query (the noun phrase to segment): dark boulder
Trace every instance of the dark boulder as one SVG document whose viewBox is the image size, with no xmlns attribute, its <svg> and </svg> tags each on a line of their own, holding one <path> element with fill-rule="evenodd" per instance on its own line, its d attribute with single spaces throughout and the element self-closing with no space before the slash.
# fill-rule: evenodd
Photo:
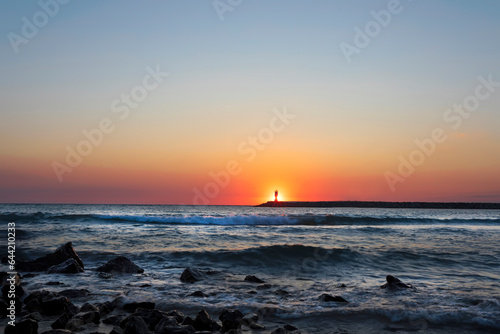
<svg viewBox="0 0 500 334">
<path fill-rule="evenodd" d="M 340 296 L 333 296 L 329 294 L 322 294 L 319 298 L 320 301 L 325 302 L 333 302 L 348 303 L 348 301 L 342 297 Z"/>
<path fill-rule="evenodd" d="M 144 269 L 141 268 L 135 264 L 127 258 L 123 256 L 120 256 L 111 260 L 105 264 L 97 268 L 96 271 L 114 274 L 133 273 L 143 273 Z"/>
<path fill-rule="evenodd" d="M 186 317 L 182 312 L 176 310 L 172 310 L 168 312 L 167 313 L 168 316 L 173 316 L 176 320 L 178 323 L 182 324 Z"/>
<path fill-rule="evenodd" d="M 386 278 L 386 283 L 381 286 L 382 290 L 383 289 L 387 288 L 393 290 L 403 289 L 414 288 L 412 285 L 406 284 L 404 283 L 399 279 L 391 275 L 387 275 Z"/>
<path fill-rule="evenodd" d="M 84 270 L 78 263 L 75 259 L 71 258 L 70 258 L 59 264 L 51 266 L 47 271 L 48 274 L 53 273 L 66 273 L 64 274 L 79 273 L 84 272 Z"/>
<path fill-rule="evenodd" d="M 85 289 L 67 289 L 59 292 L 58 293 L 58 294 L 72 299 L 75 298 L 82 298 L 87 297 L 90 293 L 90 291 Z"/>
<path fill-rule="evenodd" d="M 219 317 L 219 319 L 222 323 L 222 327 L 221 332 L 223 333 L 227 332 L 232 329 L 238 329 L 240 328 L 243 321 L 243 314 L 238 310 L 226 309 L 224 310 L 223 310 Z"/>
<path fill-rule="evenodd" d="M 245 277 L 244 281 L 255 283 L 265 283 L 264 281 L 253 275 L 249 275 Z"/>
<path fill-rule="evenodd" d="M 153 328 L 156 333 L 159 333 L 168 332 L 168 329 L 172 327 L 177 327 L 180 325 L 179 324 L 175 318 L 171 316 L 167 316 L 163 317 L 157 322 Z M 151 325 L 150 328 L 152 327 Z"/>
<path fill-rule="evenodd" d="M 56 249 L 57 250 L 53 253 L 45 256 L 31 261 L 21 261 L 16 264 L 16 269 L 20 271 L 44 271 L 48 270 L 51 266 L 57 265 L 71 258 L 75 260 L 81 268 L 84 268 L 83 262 L 81 260 L 74 250 L 71 242 L 69 242 Z"/>
<path fill-rule="evenodd" d="M 6 334 L 37 334 L 38 332 L 38 322 L 32 319 L 23 319 L 15 324 L 15 326 L 7 325 L 4 332 Z"/>
<path fill-rule="evenodd" d="M 67 323 L 66 328 L 71 330 L 74 331 L 84 325 L 90 323 L 99 324 L 100 320 L 100 316 L 99 312 L 90 311 L 88 312 L 82 312 L 78 313 L 71 318 Z"/>
<path fill-rule="evenodd" d="M 200 310 L 202 311 L 199 311 L 194 321 L 193 326 L 194 327 L 196 331 L 216 331 L 221 329 L 221 326 L 214 321 L 205 310 Z"/>
<path fill-rule="evenodd" d="M 20 285 L 14 285 L 13 288 L 14 295 L 18 297 L 23 297 L 21 296 L 25 295 L 25 291 L 23 287 Z M 11 285 L 7 284 L 2 287 L 2 296 L 4 300 L 8 300 L 11 299 L 7 296 L 10 294 L 11 288 Z"/>
<path fill-rule="evenodd" d="M 144 309 L 151 310 L 155 308 L 155 303 L 153 302 L 131 302 L 133 303 L 128 303 L 123 306 L 123 309 L 126 311 L 132 312 L 140 308 Z"/>
<path fill-rule="evenodd" d="M 187 283 L 193 283 L 201 280 L 205 277 L 204 276 L 202 272 L 198 270 L 190 268 L 186 268 L 182 273 L 180 277 L 180 281 Z"/>
<path fill-rule="evenodd" d="M 199 290 L 197 291 L 196 291 L 188 295 L 188 296 L 197 297 L 208 297 L 208 295 L 207 295 L 201 291 Z"/>
<path fill-rule="evenodd" d="M 60 315 L 64 313 L 76 313 L 77 307 L 70 302 L 68 298 L 57 293 L 44 290 L 40 291 L 36 291 L 27 296 L 24 301 L 26 307 L 29 312 L 38 312 L 44 315 Z"/>
<path fill-rule="evenodd" d="M 42 332 L 41 334 L 71 334 L 72 332 L 70 330 L 62 329 L 53 329 Z"/>
<path fill-rule="evenodd" d="M 95 305 L 88 303 L 86 303 L 82 305 L 80 309 L 80 312 L 87 312 L 91 311 L 96 312 L 100 312 L 99 308 Z"/>
<path fill-rule="evenodd" d="M 126 334 L 150 334 L 151 332 L 142 318 L 138 316 L 130 316 L 132 317 L 128 317 L 126 322 L 121 326 L 123 329 L 123 333 Z"/>
<path fill-rule="evenodd" d="M 123 320 L 121 316 L 117 315 L 112 315 L 114 316 L 110 316 L 102 320 L 102 321 L 104 324 L 119 325 L 119 323 Z"/>
</svg>

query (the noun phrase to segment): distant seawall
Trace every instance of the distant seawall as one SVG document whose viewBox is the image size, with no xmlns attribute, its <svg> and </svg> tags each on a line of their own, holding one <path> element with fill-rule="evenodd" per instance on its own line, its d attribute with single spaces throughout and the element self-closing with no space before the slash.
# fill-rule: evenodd
<svg viewBox="0 0 500 334">
<path fill-rule="evenodd" d="M 387 202 L 365 201 L 326 201 L 310 202 L 290 201 L 278 202 L 270 201 L 256 206 L 259 207 L 311 207 L 352 208 L 405 208 L 428 209 L 495 209 L 500 210 L 500 203 L 470 203 L 448 202 Z"/>
</svg>

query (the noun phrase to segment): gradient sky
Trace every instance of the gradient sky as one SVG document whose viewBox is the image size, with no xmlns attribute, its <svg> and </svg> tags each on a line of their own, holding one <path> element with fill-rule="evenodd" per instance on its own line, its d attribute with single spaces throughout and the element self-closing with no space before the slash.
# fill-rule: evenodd
<svg viewBox="0 0 500 334">
<path fill-rule="evenodd" d="M 446 111 L 474 95 L 480 77 L 500 82 L 500 2 L 495 0 L 401 1 L 397 11 L 385 25 L 348 62 L 341 49 L 341 43 L 355 45 L 356 27 L 362 30 L 374 19 L 370 11 L 387 10 L 390 1 L 315 0 L 245 0 L 220 17 L 211 0 L 129 1 L 72 1 L 59 5 L 58 12 L 45 23 L 15 51 L 11 42 L 13 34 L 23 37 L 23 26 L 45 17 L 38 1 L 2 1 L 0 15 L 0 202 L 80 203 L 255 204 L 272 199 L 274 188 L 279 188 L 282 200 L 500 201 L 500 87 L 494 87 L 489 97 L 481 101 L 467 119 L 445 120 Z M 81 131 L 96 129 L 104 118 L 111 120 L 113 127 L 78 165 L 58 179 L 53 162 L 66 165 L 67 147 L 73 148 L 86 139 Z M 122 120 L 111 104 L 140 85 L 150 69 L 158 68 L 170 74 Z M 418 157 L 416 140 L 430 139 L 433 129 L 441 128 L 446 136 L 410 175 L 399 175 L 400 158 Z M 270 138 L 268 129 L 278 110 L 295 116 Z M 217 185 L 209 173 L 222 175 L 231 161 L 240 167 Z M 250 137 L 260 133 L 268 141 L 252 154 Z M 405 180 L 389 186 L 387 171 Z M 196 189 L 206 198 L 195 200 Z"/>
</svg>

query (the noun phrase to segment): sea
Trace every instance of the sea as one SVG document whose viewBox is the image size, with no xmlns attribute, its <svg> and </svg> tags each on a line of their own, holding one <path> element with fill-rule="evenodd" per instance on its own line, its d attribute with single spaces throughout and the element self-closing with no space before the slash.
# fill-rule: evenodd
<svg viewBox="0 0 500 334">
<path fill-rule="evenodd" d="M 108 301 L 118 297 L 126 301 L 154 301 L 160 310 L 176 309 L 193 316 L 203 308 L 216 318 L 223 308 L 234 308 L 246 313 L 255 313 L 269 329 L 282 324 L 292 324 L 304 333 L 500 333 L 500 210 L 336 208 L 299 208 L 232 206 L 0 204 L 0 216 L 2 257 L 7 255 L 7 223 L 15 222 L 16 229 L 16 260 L 34 259 L 52 252 L 69 240 L 85 265 L 85 272 L 80 274 L 40 274 L 22 281 L 28 292 L 43 289 L 53 291 L 71 288 L 89 289 L 91 301 Z M 100 278 L 94 269 L 117 256 L 126 256 L 145 270 L 143 274 L 123 275 L 108 279 Z M 180 282 L 180 275 L 188 266 L 206 273 L 203 280 L 192 284 Z M 398 290 L 381 289 L 387 275 L 392 275 L 415 288 Z M 345 298 L 349 303 L 323 302 L 319 297 L 324 293 Z M 244 281 L 246 275 L 254 275 L 265 282 L 260 284 Z M 202 291 L 202 296 L 191 296 L 194 291 Z M 0 271 L 9 271 L 3 264 Z"/>
</svg>

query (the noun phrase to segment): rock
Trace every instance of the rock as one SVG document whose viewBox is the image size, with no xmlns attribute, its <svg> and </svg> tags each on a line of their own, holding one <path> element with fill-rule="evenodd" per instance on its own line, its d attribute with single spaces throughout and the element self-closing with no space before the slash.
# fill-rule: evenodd
<svg viewBox="0 0 500 334">
<path fill-rule="evenodd" d="M 391 275 L 387 275 L 386 278 L 386 283 L 381 286 L 382 289 L 388 288 L 389 289 L 400 289 L 415 288 L 411 285 L 403 283 L 400 279 L 399 279 Z"/>
<path fill-rule="evenodd" d="M 88 312 L 82 312 L 78 313 L 71 318 L 67 323 L 66 328 L 72 330 L 70 331 L 74 331 L 80 327 L 86 324 L 92 323 L 97 324 L 99 324 L 100 320 L 100 316 L 99 312 L 90 311 Z"/>
<path fill-rule="evenodd" d="M 279 328 L 271 332 L 271 334 L 288 334 L 288 332 L 283 328 Z"/>
<path fill-rule="evenodd" d="M 108 314 L 112 312 L 115 309 L 116 305 L 116 304 L 110 301 L 107 301 L 103 303 L 97 303 L 96 305 L 98 308 L 100 313 L 103 314 Z"/>
<path fill-rule="evenodd" d="M 224 310 L 223 310 L 219 317 L 219 321 L 220 319 L 222 323 L 222 330 L 221 328 L 222 333 L 228 332 L 229 330 L 234 329 L 238 329 L 240 328 L 243 321 L 243 314 L 238 310 L 226 309 Z"/>
<path fill-rule="evenodd" d="M 7 334 L 37 334 L 38 332 L 38 322 L 32 319 L 23 319 L 23 320 L 16 322 L 15 326 L 6 325 L 4 333 Z"/>
<path fill-rule="evenodd" d="M 17 273 L 16 273 L 13 275 L 9 274 L 6 272 L 0 272 L 0 281 L 1 281 L 0 285 L 2 286 L 6 285 L 10 285 L 13 280 L 15 286 L 19 286 L 21 283 L 21 276 Z"/>
<path fill-rule="evenodd" d="M 54 329 L 46 331 L 45 331 L 40 334 L 71 334 L 72 332 L 68 330 L 62 329 Z"/>
<path fill-rule="evenodd" d="M 16 269 L 20 271 L 44 271 L 48 270 L 51 266 L 57 265 L 71 258 L 72 258 L 78 263 L 81 268 L 84 268 L 84 264 L 74 250 L 71 242 L 69 242 L 56 249 L 57 250 L 53 253 L 45 256 L 31 261 L 21 261 L 16 264 Z"/>
<path fill-rule="evenodd" d="M 10 306 L 9 305 L 4 299 L 0 299 L 0 316 L 4 317 L 8 315 L 9 311 L 6 309 Z"/>
<path fill-rule="evenodd" d="M 151 332 L 148 328 L 145 322 L 141 317 L 137 316 L 130 316 L 132 317 L 128 317 L 126 323 L 122 326 L 124 334 L 150 334 Z"/>
<path fill-rule="evenodd" d="M 189 334 L 202 333 L 200 332 L 196 332 L 194 328 L 192 326 L 188 325 L 189 326 L 185 326 L 179 325 L 181 326 L 176 326 L 166 327 L 161 331 L 155 333 L 160 334 Z"/>
<path fill-rule="evenodd" d="M 58 281 L 51 281 L 44 284 L 50 286 L 64 285 L 64 284 Z"/>
<path fill-rule="evenodd" d="M 29 312 L 38 312 L 44 315 L 60 315 L 66 312 L 72 312 L 76 313 L 77 308 L 70 302 L 68 298 L 57 293 L 44 290 L 40 291 L 36 291 L 27 296 L 24 301 L 27 308 Z"/>
<path fill-rule="evenodd" d="M 339 284 L 338 283 L 336 287 L 339 288 L 346 288 L 347 287 L 346 284 L 342 283 Z"/>
<path fill-rule="evenodd" d="M 159 333 L 168 332 L 168 328 L 174 327 L 178 327 L 179 324 L 175 318 L 171 316 L 165 316 L 167 317 L 162 317 L 156 324 L 153 328 L 154 328 L 155 333 Z"/>
<path fill-rule="evenodd" d="M 63 273 L 67 274 L 74 273 L 79 273 L 84 272 L 84 270 L 78 263 L 75 259 L 71 258 L 70 258 L 59 264 L 51 266 L 47 271 L 48 274 L 53 273 Z"/>
<path fill-rule="evenodd" d="M 98 275 L 99 278 L 106 279 L 112 279 L 114 278 L 113 274 L 104 272 L 99 272 Z"/>
<path fill-rule="evenodd" d="M 221 326 L 211 319 L 209 315 L 205 310 L 201 310 L 197 315 L 194 321 L 193 326 L 194 327 L 196 331 L 216 331 L 221 329 Z"/>
<path fill-rule="evenodd" d="M 43 318 L 41 314 L 37 312 L 35 312 L 28 314 L 26 317 L 26 318 L 35 320 L 35 321 L 39 322 L 43 320 Z"/>
<path fill-rule="evenodd" d="M 288 324 L 286 324 L 283 328 L 288 331 L 293 331 L 298 330 L 298 328 L 292 325 Z"/>
<path fill-rule="evenodd" d="M 96 312 L 100 312 L 99 308 L 98 307 L 94 305 L 89 303 L 86 303 L 82 305 L 80 309 L 80 312 L 87 312 L 91 311 Z"/>
<path fill-rule="evenodd" d="M 11 286 L 9 284 L 2 286 L 2 296 L 4 300 L 8 300 L 10 299 L 8 296 L 10 293 Z M 23 287 L 20 285 L 14 285 L 14 292 L 17 297 L 22 297 L 24 294 L 25 296 L 25 291 Z"/>
<path fill-rule="evenodd" d="M 110 333 L 108 334 L 124 334 L 124 330 L 117 326 L 114 326 Z"/>
<path fill-rule="evenodd" d="M 154 331 L 158 323 L 162 321 L 162 319 L 168 318 L 169 321 L 172 321 L 172 324 L 177 325 L 178 323 L 174 317 L 168 316 L 165 312 L 153 309 L 149 309 L 139 308 L 130 316 L 138 316 L 143 319 L 150 330 Z M 124 323 L 127 321 L 126 318 Z"/>
<path fill-rule="evenodd" d="M 277 289 L 279 290 L 275 290 L 274 293 L 275 295 L 282 296 L 288 296 L 290 293 L 287 291 L 283 289 Z"/>
<path fill-rule="evenodd" d="M 344 297 L 338 296 L 333 296 L 329 294 L 322 294 L 319 298 L 320 301 L 325 302 L 335 302 L 348 303 L 348 301 L 343 298 Z"/>
<path fill-rule="evenodd" d="M 186 316 L 183 320 L 181 324 L 182 325 L 191 325 L 191 327 L 194 323 L 194 319 L 190 318 L 192 317 Z"/>
<path fill-rule="evenodd" d="M 196 291 L 188 295 L 188 296 L 199 297 L 208 297 L 208 295 L 207 295 L 201 291 L 199 290 L 197 291 Z"/>
<path fill-rule="evenodd" d="M 128 303 L 123 306 L 123 309 L 126 311 L 132 312 L 139 308 L 151 310 L 155 308 L 155 303 L 153 302 L 131 302 L 133 303 Z"/>
<path fill-rule="evenodd" d="M 265 283 L 264 281 L 253 275 L 249 275 L 245 277 L 244 281 L 255 283 Z"/>
<path fill-rule="evenodd" d="M 85 289 L 67 289 L 59 292 L 58 293 L 58 294 L 72 299 L 75 298 L 82 298 L 87 297 L 90 293 L 90 291 Z"/>
<path fill-rule="evenodd" d="M 257 290 L 266 290 L 271 288 L 272 287 L 271 284 L 263 284 L 258 286 L 257 285 Z"/>
<path fill-rule="evenodd" d="M 202 280 L 204 277 L 203 273 L 195 269 L 189 268 L 188 266 L 182 273 L 180 277 L 180 281 L 187 283 L 193 283 Z"/>
<path fill-rule="evenodd" d="M 72 317 L 75 314 L 68 313 L 64 313 L 58 317 L 51 325 L 52 328 L 55 329 L 65 329 L 68 322 Z"/>
<path fill-rule="evenodd" d="M 144 269 L 141 268 L 135 264 L 127 258 L 123 256 L 120 256 L 111 260 L 105 264 L 97 268 L 96 271 L 114 274 L 133 273 L 143 273 Z"/>
<path fill-rule="evenodd" d="M 182 312 L 176 310 L 172 310 L 168 312 L 167 313 L 168 316 L 173 316 L 179 324 L 182 324 L 186 317 L 185 316 Z"/>
<path fill-rule="evenodd" d="M 102 320 L 103 323 L 106 324 L 117 325 L 123 320 L 122 317 L 117 315 L 112 315 L 114 316 L 109 316 L 109 317 Z"/>
<path fill-rule="evenodd" d="M 243 317 L 242 322 L 248 326 L 252 329 L 258 330 L 262 330 L 266 328 L 266 327 L 262 325 L 257 323 L 258 319 L 259 321 L 259 317 L 257 314 L 253 313 L 248 313 Z"/>
</svg>

